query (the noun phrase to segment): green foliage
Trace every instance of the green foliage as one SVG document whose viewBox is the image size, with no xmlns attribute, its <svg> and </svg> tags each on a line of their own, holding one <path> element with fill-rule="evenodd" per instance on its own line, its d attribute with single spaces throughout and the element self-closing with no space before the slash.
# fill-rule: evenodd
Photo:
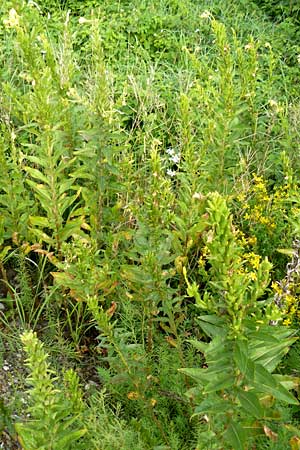
<svg viewBox="0 0 300 450">
<path fill-rule="evenodd" d="M 292 17 L 296 19 L 299 19 L 300 12 L 300 8 L 298 3 L 294 0 L 273 0 L 269 1 L 263 0 L 255 0 L 257 5 L 263 9 L 266 13 L 276 20 L 282 20 L 283 18 Z"/>
<path fill-rule="evenodd" d="M 297 338 L 292 337 L 294 331 L 281 327 L 271 327 L 268 322 L 279 312 L 277 307 L 269 301 L 260 301 L 268 283 L 268 273 L 271 267 L 267 260 L 260 263 L 255 272 L 251 272 L 251 278 L 243 267 L 242 250 L 236 242 L 228 209 L 224 200 L 217 194 L 212 194 L 208 201 L 208 216 L 206 238 L 208 249 L 209 275 L 212 292 L 206 291 L 201 300 L 195 281 L 192 286 L 186 278 L 188 285 L 188 294 L 195 297 L 197 306 L 209 314 L 199 316 L 198 321 L 200 327 L 211 340 L 207 343 L 202 341 L 190 341 L 205 357 L 206 368 L 179 369 L 185 374 L 194 378 L 198 386 L 189 392 L 196 404 L 195 414 L 206 415 L 209 428 L 214 432 L 212 438 L 216 443 L 223 440 L 236 449 L 243 449 L 251 435 L 262 431 L 263 425 L 272 419 L 279 420 L 280 414 L 273 411 L 277 402 L 285 402 L 289 404 L 298 404 L 297 399 L 287 391 L 297 386 L 299 379 L 292 377 L 283 377 L 271 374 Z M 272 399 L 267 406 L 266 397 Z"/>
<path fill-rule="evenodd" d="M 26 421 L 18 404 L 0 404 L 2 433 L 11 433 L 11 412 L 15 408 L 22 419 L 15 425 L 24 448 L 170 449 L 241 448 L 297 448 L 299 436 L 294 429 L 298 424 L 299 369 L 287 354 L 290 347 L 294 356 L 298 346 L 293 328 L 299 324 L 299 103 L 298 92 L 299 28 L 296 3 L 264 2 L 217 0 L 198 2 L 175 0 L 82 1 L 64 0 L 29 1 L 11 0 L 0 4 L 0 279 L 0 312 L 2 337 L 18 328 L 37 330 L 51 357 L 51 370 L 43 346 L 32 331 L 22 334 L 30 373 L 30 417 Z M 85 386 L 85 402 L 79 385 Z"/>
<path fill-rule="evenodd" d="M 66 385 L 64 391 L 60 390 L 55 384 L 58 380 L 54 373 L 49 367 L 47 360 L 47 355 L 44 350 L 42 344 L 33 332 L 24 332 L 21 337 L 27 356 L 27 365 L 30 371 L 28 382 L 31 386 L 29 393 L 32 405 L 29 410 L 31 420 L 26 423 L 17 423 L 16 428 L 19 438 L 24 449 L 69 449 L 74 448 L 74 443 L 78 447 L 78 441 L 87 431 L 76 427 L 76 416 L 82 409 L 83 405 L 80 392 L 78 379 L 74 372 L 69 370 L 65 374 L 64 380 Z"/>
</svg>

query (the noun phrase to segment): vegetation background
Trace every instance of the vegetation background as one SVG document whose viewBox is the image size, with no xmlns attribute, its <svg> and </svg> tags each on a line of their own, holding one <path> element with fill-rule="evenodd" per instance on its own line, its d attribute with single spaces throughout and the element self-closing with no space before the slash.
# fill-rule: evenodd
<svg viewBox="0 0 300 450">
<path fill-rule="evenodd" d="M 300 449 L 299 417 L 300 348 L 298 344 L 300 263 L 299 124 L 300 4 L 295 0 L 206 0 L 195 2 L 188 0 L 46 0 L 42 1 L 8 0 L 0 4 L 0 367 L 0 444 L 4 449 L 47 450 L 87 449 L 116 450 Z"/>
</svg>

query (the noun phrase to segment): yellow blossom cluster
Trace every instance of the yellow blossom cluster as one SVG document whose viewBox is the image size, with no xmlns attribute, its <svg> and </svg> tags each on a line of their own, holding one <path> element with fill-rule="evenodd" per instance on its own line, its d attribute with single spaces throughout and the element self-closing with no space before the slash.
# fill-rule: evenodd
<svg viewBox="0 0 300 450">
<path fill-rule="evenodd" d="M 299 299 L 297 294 L 292 293 L 290 289 L 286 292 L 278 282 L 272 282 L 271 287 L 276 297 L 276 294 L 281 299 L 282 305 L 283 317 L 284 315 L 283 325 L 288 326 L 293 323 L 295 319 L 299 320 L 300 318 L 299 303 Z"/>
<path fill-rule="evenodd" d="M 241 245 L 243 248 L 248 247 L 252 247 L 256 245 L 257 243 L 257 238 L 254 236 L 246 236 L 246 235 L 242 230 L 238 229 L 235 231 L 235 235 L 240 246 Z"/>
<path fill-rule="evenodd" d="M 209 251 L 208 247 L 205 245 L 202 249 L 201 255 L 198 260 L 198 264 L 200 268 L 203 268 L 205 265 Z"/>
<path fill-rule="evenodd" d="M 268 191 L 267 184 L 263 177 L 253 173 L 252 178 L 252 182 L 247 189 L 237 194 L 235 198 L 241 203 L 242 218 L 248 221 L 253 226 L 259 224 L 265 226 L 269 234 L 276 228 L 279 215 L 281 218 L 285 216 L 288 202 L 289 199 L 296 189 L 294 184 L 290 176 L 286 176 L 282 185 L 274 187 L 272 192 Z"/>
<path fill-rule="evenodd" d="M 245 259 L 250 265 L 253 269 L 258 269 L 261 261 L 261 256 L 254 253 L 255 252 L 249 252 L 251 253 L 246 253 L 243 255 Z"/>
<path fill-rule="evenodd" d="M 263 177 L 253 174 L 252 183 L 249 194 L 251 200 L 244 202 L 243 209 L 248 211 L 243 215 L 244 219 L 249 221 L 254 224 L 260 224 L 264 225 L 269 229 L 274 229 L 276 225 L 271 217 L 271 199 L 268 193 L 267 187 Z"/>
</svg>

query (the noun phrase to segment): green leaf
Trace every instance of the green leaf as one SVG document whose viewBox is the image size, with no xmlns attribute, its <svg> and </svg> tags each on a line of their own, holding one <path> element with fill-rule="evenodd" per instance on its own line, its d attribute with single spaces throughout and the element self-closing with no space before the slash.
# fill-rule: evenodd
<svg viewBox="0 0 300 450">
<path fill-rule="evenodd" d="M 50 180 L 41 172 L 37 169 L 26 166 L 24 169 L 25 169 L 27 173 L 28 173 L 34 178 L 48 185 L 50 185 Z"/>
<path fill-rule="evenodd" d="M 247 334 L 250 344 L 249 343 L 249 348 L 253 347 L 257 344 L 258 346 L 262 342 L 267 343 L 265 342 L 277 343 L 279 342 L 277 338 L 272 334 L 271 335 L 270 330 L 268 331 L 263 331 L 260 330 L 256 331 L 252 331 Z M 254 346 L 251 344 L 254 343 Z"/>
<path fill-rule="evenodd" d="M 253 416 L 258 419 L 263 417 L 264 413 L 264 411 L 262 407 L 259 402 L 258 398 L 256 394 L 250 391 L 238 390 L 240 391 L 236 394 L 242 406 L 246 413 L 250 413 Z"/>
<path fill-rule="evenodd" d="M 209 345 L 209 344 L 202 341 L 190 340 L 187 341 L 192 344 L 195 348 L 205 354 L 208 349 Z"/>
<path fill-rule="evenodd" d="M 232 387 L 234 385 L 235 381 L 234 375 L 226 373 L 227 374 L 217 375 L 205 386 L 204 393 L 209 394 L 207 393 L 215 392 Z M 212 374 L 210 378 L 213 378 Z"/>
<path fill-rule="evenodd" d="M 60 196 L 64 193 L 70 190 L 70 189 L 74 184 L 74 179 L 70 178 L 62 182 L 59 186 L 58 191 L 58 195 Z"/>
<path fill-rule="evenodd" d="M 211 413 L 214 415 L 218 413 L 222 414 L 228 410 L 232 409 L 233 404 L 226 400 L 222 400 L 218 399 L 219 400 L 213 399 L 214 400 L 206 399 L 197 406 L 193 415 L 203 414 L 206 413 Z"/>
<path fill-rule="evenodd" d="M 226 331 L 223 327 L 225 322 L 224 319 L 214 315 L 206 315 L 204 316 L 200 316 L 198 317 L 199 325 L 205 333 L 207 335 L 212 338 L 216 336 L 224 336 L 226 335 Z"/>
<path fill-rule="evenodd" d="M 51 206 L 52 200 L 50 194 L 49 188 L 46 188 L 45 185 L 41 184 L 36 184 L 38 183 L 34 182 L 33 181 L 28 179 L 27 181 L 26 179 L 27 184 L 33 188 L 36 192 L 38 195 L 43 207 L 45 206 L 43 205 L 47 205 L 47 208 L 44 209 L 48 210 L 49 208 L 49 203 Z M 47 202 L 49 202 L 45 204 L 41 201 L 44 200 Z"/>
<path fill-rule="evenodd" d="M 234 353 L 234 360 L 237 366 L 244 375 L 247 371 L 249 357 L 248 356 L 248 346 L 246 341 L 238 340 L 237 340 L 235 344 Z"/>
<path fill-rule="evenodd" d="M 259 363 L 266 368 L 269 372 L 273 371 L 281 360 L 284 355 L 289 351 L 289 347 L 298 339 L 296 338 L 289 338 L 277 343 L 269 345 L 264 345 L 251 349 L 250 350 L 251 359 L 254 361 Z"/>
<path fill-rule="evenodd" d="M 298 405 L 299 403 L 298 401 L 290 392 L 277 382 L 276 378 L 267 371 L 264 367 L 259 364 L 255 364 L 255 380 L 253 384 L 255 388 L 256 388 L 258 392 L 264 392 L 273 395 L 276 399 L 280 400 L 289 404 L 293 404 Z"/>
<path fill-rule="evenodd" d="M 224 437 L 229 444 L 231 445 L 234 450 L 245 450 L 246 438 L 246 433 L 244 429 L 237 423 L 233 421 L 231 421 L 229 426 L 225 433 L 224 432 Z"/>
<path fill-rule="evenodd" d="M 48 219 L 46 217 L 38 216 L 30 216 L 29 219 L 31 225 L 41 227 L 45 227 L 50 228 L 51 226 Z"/>
<path fill-rule="evenodd" d="M 76 441 L 77 441 L 86 434 L 87 430 L 85 429 L 78 430 L 72 431 L 70 429 L 63 433 L 62 432 L 62 437 L 59 438 L 57 442 L 57 448 L 62 448 L 60 449 L 69 448 L 70 444 L 75 442 Z"/>
<path fill-rule="evenodd" d="M 75 234 L 84 236 L 84 234 L 80 228 L 82 223 L 82 219 L 80 217 L 79 219 L 75 219 L 71 221 L 67 221 L 69 222 L 60 230 L 59 231 L 59 237 L 61 241 L 65 241 L 70 237 Z"/>
<path fill-rule="evenodd" d="M 202 385 L 208 383 L 211 379 L 212 375 L 208 371 L 208 369 L 194 368 L 182 368 L 178 369 L 179 372 L 191 377 L 197 381 Z"/>
<path fill-rule="evenodd" d="M 221 326 L 225 324 L 225 320 L 222 318 L 216 315 L 201 315 L 203 316 L 198 316 L 198 319 L 202 321 L 207 322 L 212 324 Z"/>
<path fill-rule="evenodd" d="M 288 390 L 295 389 L 299 389 L 300 382 L 300 378 L 298 377 L 291 376 L 287 375 L 274 374 L 273 376 L 277 381 L 279 383 L 285 388 Z"/>
</svg>

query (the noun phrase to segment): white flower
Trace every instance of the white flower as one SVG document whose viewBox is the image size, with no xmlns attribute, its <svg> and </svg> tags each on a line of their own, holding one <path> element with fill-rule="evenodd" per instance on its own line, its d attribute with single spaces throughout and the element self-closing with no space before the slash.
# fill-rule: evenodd
<svg viewBox="0 0 300 450">
<path fill-rule="evenodd" d="M 175 150 L 171 147 L 166 150 L 167 154 L 170 154 L 168 155 L 173 156 L 175 154 Z"/>
<path fill-rule="evenodd" d="M 176 176 L 176 172 L 170 169 L 168 169 L 166 173 L 167 173 L 168 176 L 172 177 Z"/>
<path fill-rule="evenodd" d="M 192 197 L 193 199 L 202 200 L 206 197 L 201 193 L 197 192 L 195 192 Z"/>
<path fill-rule="evenodd" d="M 171 161 L 176 164 L 178 164 L 180 161 L 180 154 L 175 154 L 170 158 L 170 162 Z"/>
<path fill-rule="evenodd" d="M 88 21 L 86 18 L 82 17 L 81 16 L 78 20 L 78 23 L 81 24 L 87 23 Z"/>
</svg>

